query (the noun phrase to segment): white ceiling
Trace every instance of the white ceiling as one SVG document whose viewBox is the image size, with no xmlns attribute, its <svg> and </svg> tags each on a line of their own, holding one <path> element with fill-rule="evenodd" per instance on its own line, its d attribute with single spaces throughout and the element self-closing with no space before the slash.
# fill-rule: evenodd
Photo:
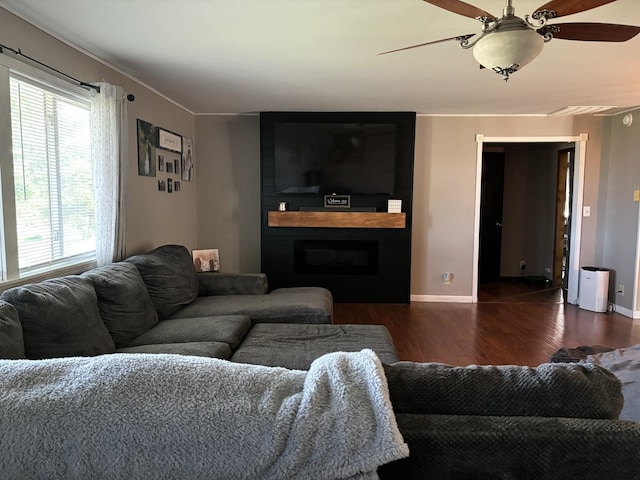
<svg viewBox="0 0 640 480">
<path fill-rule="evenodd" d="M 480 69 L 469 50 L 463 50 L 453 41 L 383 56 L 378 52 L 481 30 L 478 21 L 448 12 L 419 0 L 267 0 L 0 0 L 0 5 L 59 38 L 76 45 L 143 82 L 194 113 L 231 113 L 269 111 L 414 111 L 427 114 L 547 114 L 568 105 L 603 105 L 629 108 L 640 104 L 640 35 L 625 43 L 602 43 L 555 40 L 546 45 L 540 56 L 505 83 L 497 74 Z M 640 25 L 640 0 L 621 0 L 589 11 L 557 19 L 551 23 L 586 21 Z M 517 15 L 524 18 L 547 0 L 513 0 Z M 505 0 L 465 0 L 499 17 Z M 56 59 L 44 59 L 54 66 Z"/>
</svg>

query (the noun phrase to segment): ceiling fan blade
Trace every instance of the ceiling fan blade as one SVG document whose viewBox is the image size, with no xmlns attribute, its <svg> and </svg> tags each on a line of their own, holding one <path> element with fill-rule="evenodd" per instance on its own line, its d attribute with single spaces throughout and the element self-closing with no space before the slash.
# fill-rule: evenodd
<svg viewBox="0 0 640 480">
<path fill-rule="evenodd" d="M 585 11 L 616 1 L 617 0 L 552 0 L 538 8 L 533 14 L 534 19 L 537 13 L 546 10 L 553 11 L 556 13 L 555 17 L 559 17 L 573 14 Z"/>
<path fill-rule="evenodd" d="M 462 15 L 471 18 L 484 17 L 490 19 L 495 19 L 495 16 L 479 8 L 459 0 L 424 0 L 425 2 L 439 7 L 454 13 Z"/>
<path fill-rule="evenodd" d="M 625 42 L 640 33 L 640 26 L 635 26 L 601 23 L 562 23 L 549 25 L 539 30 L 540 31 L 549 28 L 552 33 L 554 38 L 570 40 L 587 41 L 612 42 Z"/>
<path fill-rule="evenodd" d="M 416 48 L 445 42 L 453 40 L 459 41 L 463 39 L 468 39 L 476 34 L 465 34 L 467 35 L 462 35 L 438 40 L 419 44 L 414 45 L 406 47 L 396 49 L 379 53 L 376 55 L 383 55 L 397 52 Z"/>
</svg>

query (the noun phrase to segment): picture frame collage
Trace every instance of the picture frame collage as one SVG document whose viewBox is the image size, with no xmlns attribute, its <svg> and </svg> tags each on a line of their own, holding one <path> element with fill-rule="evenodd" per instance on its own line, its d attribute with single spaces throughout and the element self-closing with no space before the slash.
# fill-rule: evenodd
<svg viewBox="0 0 640 480">
<path fill-rule="evenodd" d="M 194 159 L 192 139 L 180 135 L 163 128 L 155 126 L 141 119 L 137 119 L 138 161 L 138 174 L 142 176 L 155 177 L 165 174 L 165 178 L 157 180 L 157 187 L 159 192 L 173 193 L 182 191 L 182 182 L 194 180 Z"/>
</svg>

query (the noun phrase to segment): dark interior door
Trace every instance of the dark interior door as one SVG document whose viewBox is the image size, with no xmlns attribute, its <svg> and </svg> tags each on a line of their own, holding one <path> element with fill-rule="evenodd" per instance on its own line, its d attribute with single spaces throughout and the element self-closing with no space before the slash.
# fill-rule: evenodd
<svg viewBox="0 0 640 480">
<path fill-rule="evenodd" d="M 502 224 L 504 181 L 504 166 L 505 160 L 504 153 L 484 152 L 482 166 L 480 222 L 479 257 L 479 283 L 497 282 L 500 278 L 500 268 L 502 233 Z"/>
</svg>

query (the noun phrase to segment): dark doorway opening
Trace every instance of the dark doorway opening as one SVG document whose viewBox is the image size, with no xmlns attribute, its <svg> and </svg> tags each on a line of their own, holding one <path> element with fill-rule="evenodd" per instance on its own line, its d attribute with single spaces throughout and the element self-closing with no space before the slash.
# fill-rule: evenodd
<svg viewBox="0 0 640 480">
<path fill-rule="evenodd" d="M 565 143 L 539 143 L 485 144 L 482 156 L 482 173 L 480 199 L 478 272 L 478 302 L 497 301 L 503 298 L 509 301 L 522 297 L 522 301 L 566 301 L 570 249 L 571 201 L 572 197 L 574 145 Z"/>
</svg>

